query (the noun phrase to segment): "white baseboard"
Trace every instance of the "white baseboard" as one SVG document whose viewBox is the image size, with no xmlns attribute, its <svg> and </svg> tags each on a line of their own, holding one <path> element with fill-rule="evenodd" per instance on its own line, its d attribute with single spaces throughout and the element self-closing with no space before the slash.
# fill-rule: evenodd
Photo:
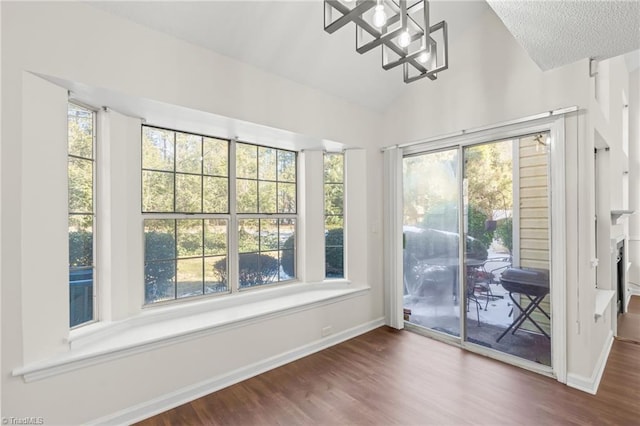
<svg viewBox="0 0 640 426">
<path fill-rule="evenodd" d="M 567 385 L 582 391 L 595 395 L 599 386 L 606 364 L 614 339 L 612 330 L 610 331 L 605 344 L 601 352 L 591 377 L 586 377 L 571 373 L 567 373 Z"/>
<path fill-rule="evenodd" d="M 86 424 L 95 425 L 127 425 L 150 417 L 242 381 L 327 348 L 360 335 L 384 325 L 384 318 L 379 318 L 295 349 L 255 363 L 220 376 L 215 377 L 178 390 L 94 420 Z"/>
</svg>

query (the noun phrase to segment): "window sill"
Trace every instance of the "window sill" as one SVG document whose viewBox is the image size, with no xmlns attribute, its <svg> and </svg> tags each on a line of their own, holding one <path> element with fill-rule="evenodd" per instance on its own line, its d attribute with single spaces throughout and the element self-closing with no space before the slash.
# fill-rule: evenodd
<svg viewBox="0 0 640 426">
<path fill-rule="evenodd" d="M 70 351 L 13 370 L 13 376 L 22 376 L 26 382 L 39 380 L 85 367 L 180 342 L 254 323 L 359 296 L 369 291 L 369 287 L 352 287 L 347 280 L 333 280 L 317 283 L 298 283 L 255 292 L 248 292 L 224 298 L 215 298 L 186 304 L 145 309 L 137 316 L 118 322 L 93 324 L 70 333 Z"/>
<path fill-rule="evenodd" d="M 594 316 L 595 320 L 603 316 L 606 310 L 616 293 L 615 290 L 596 289 L 595 308 Z"/>
</svg>

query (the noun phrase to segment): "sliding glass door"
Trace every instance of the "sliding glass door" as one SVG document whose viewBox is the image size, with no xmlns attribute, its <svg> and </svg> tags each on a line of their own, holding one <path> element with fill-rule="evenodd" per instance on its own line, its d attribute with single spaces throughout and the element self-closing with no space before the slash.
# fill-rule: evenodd
<svg viewBox="0 0 640 426">
<path fill-rule="evenodd" d="M 456 148 L 437 152 L 430 152 L 403 158 L 404 188 L 404 223 L 403 228 L 404 240 L 403 266 L 404 302 L 405 316 L 412 323 L 440 333 L 456 336 L 460 336 L 459 256 L 459 150 Z"/>
<path fill-rule="evenodd" d="M 549 176 L 548 171 L 547 132 L 513 139 L 464 147 L 464 174 L 466 231 L 472 242 L 486 252 L 475 262 L 467 257 L 467 293 L 466 340 L 470 342 L 547 366 L 551 366 L 549 282 Z"/>
<path fill-rule="evenodd" d="M 539 133 L 510 139 L 470 145 L 456 145 L 444 150 L 414 153 L 403 158 L 404 214 L 403 230 L 404 236 L 404 299 L 405 319 L 411 324 L 427 329 L 431 333 L 441 333 L 458 337 L 463 346 L 488 349 L 551 367 L 551 319 L 549 266 L 550 256 L 549 221 L 550 215 L 548 133 Z"/>
</svg>

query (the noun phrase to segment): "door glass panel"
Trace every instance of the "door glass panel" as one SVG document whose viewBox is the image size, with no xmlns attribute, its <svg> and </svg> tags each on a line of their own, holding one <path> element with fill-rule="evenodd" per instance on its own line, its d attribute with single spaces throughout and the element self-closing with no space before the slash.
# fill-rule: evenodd
<svg viewBox="0 0 640 426">
<path fill-rule="evenodd" d="M 459 240 L 458 234 L 459 220 L 458 212 L 459 200 L 458 162 L 459 157 L 457 148 L 444 151 L 427 153 L 403 158 L 404 199 L 403 224 L 404 246 L 403 256 L 404 278 L 404 294 L 403 301 L 405 317 L 410 323 L 453 336 L 460 336 L 460 314 L 458 290 Z"/>
<path fill-rule="evenodd" d="M 514 139 L 464 147 L 464 173 L 463 188 L 465 244 L 464 270 L 466 341 L 549 366 L 551 365 L 549 284 L 549 236 L 548 133 Z"/>
</svg>

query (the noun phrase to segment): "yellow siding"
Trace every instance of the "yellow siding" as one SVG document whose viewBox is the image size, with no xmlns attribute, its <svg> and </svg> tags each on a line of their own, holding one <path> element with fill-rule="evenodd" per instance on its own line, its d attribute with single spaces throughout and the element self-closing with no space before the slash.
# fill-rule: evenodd
<svg viewBox="0 0 640 426">
<path fill-rule="evenodd" d="M 520 149 L 520 157 L 538 157 L 543 154 L 540 144 L 536 148 L 536 143 L 532 141 L 531 137 L 527 139 L 525 144 L 521 144 Z"/>
<path fill-rule="evenodd" d="M 520 246 L 519 250 L 520 266 L 530 268 L 549 269 L 549 204 L 547 154 L 542 151 L 532 137 L 521 139 L 519 150 L 519 213 L 520 229 L 514 231 L 519 232 Z M 543 314 L 536 310 L 532 315 L 535 320 L 546 332 L 550 334 L 550 322 Z M 539 332 L 536 327 L 527 319 L 521 329 Z M 546 312 L 550 313 L 549 295 L 540 305 Z M 526 306 L 529 302 L 526 296 L 521 296 L 521 305 Z"/>
<path fill-rule="evenodd" d="M 530 229 L 548 229 L 548 219 L 535 219 L 521 218 L 520 222 L 520 226 L 521 228 Z"/>
<path fill-rule="evenodd" d="M 522 258 L 526 259 L 527 261 L 546 262 L 548 263 L 549 259 L 549 253 L 548 249 L 536 250 L 522 249 L 521 247 L 520 253 Z"/>
<path fill-rule="evenodd" d="M 522 206 L 520 212 L 520 219 L 526 218 L 539 219 L 543 219 L 548 220 L 548 208 L 533 207 L 529 206 L 529 207 L 523 209 Z"/>
<path fill-rule="evenodd" d="M 521 157 L 520 160 L 520 166 L 524 168 L 543 165 L 539 159 L 534 157 Z"/>
<path fill-rule="evenodd" d="M 545 242 L 548 246 L 548 231 L 545 229 L 520 229 L 520 238 L 521 244 L 523 240 L 532 239 Z"/>
<path fill-rule="evenodd" d="M 520 191 L 521 203 L 523 199 L 531 198 L 544 198 L 546 201 L 546 194 L 543 193 L 547 190 L 543 187 L 522 187 L 521 186 Z M 542 197 L 541 196 L 542 193 Z"/>
<path fill-rule="evenodd" d="M 544 176 L 540 176 L 522 177 L 521 175 L 520 183 L 522 188 L 531 188 L 531 189 L 535 188 L 542 192 L 543 192 L 547 185 L 547 178 L 545 174 Z M 538 170 L 537 166 L 535 169 Z"/>
<path fill-rule="evenodd" d="M 529 197 L 520 200 L 520 208 L 523 209 L 538 207 L 547 208 L 548 204 L 548 199 L 545 197 L 537 197 L 533 196 Z"/>
<path fill-rule="evenodd" d="M 530 249 L 539 250 L 548 250 L 548 241 L 541 239 L 528 238 L 520 242 L 520 247 L 521 251 Z"/>
<path fill-rule="evenodd" d="M 520 178 L 526 178 L 539 176 L 545 173 L 546 171 L 546 165 L 542 165 L 540 166 L 532 166 L 524 168 L 521 167 L 520 172 Z"/>
<path fill-rule="evenodd" d="M 529 260 L 525 260 L 523 264 L 521 261 L 521 267 L 529 268 L 548 269 L 548 261 Z"/>
</svg>

